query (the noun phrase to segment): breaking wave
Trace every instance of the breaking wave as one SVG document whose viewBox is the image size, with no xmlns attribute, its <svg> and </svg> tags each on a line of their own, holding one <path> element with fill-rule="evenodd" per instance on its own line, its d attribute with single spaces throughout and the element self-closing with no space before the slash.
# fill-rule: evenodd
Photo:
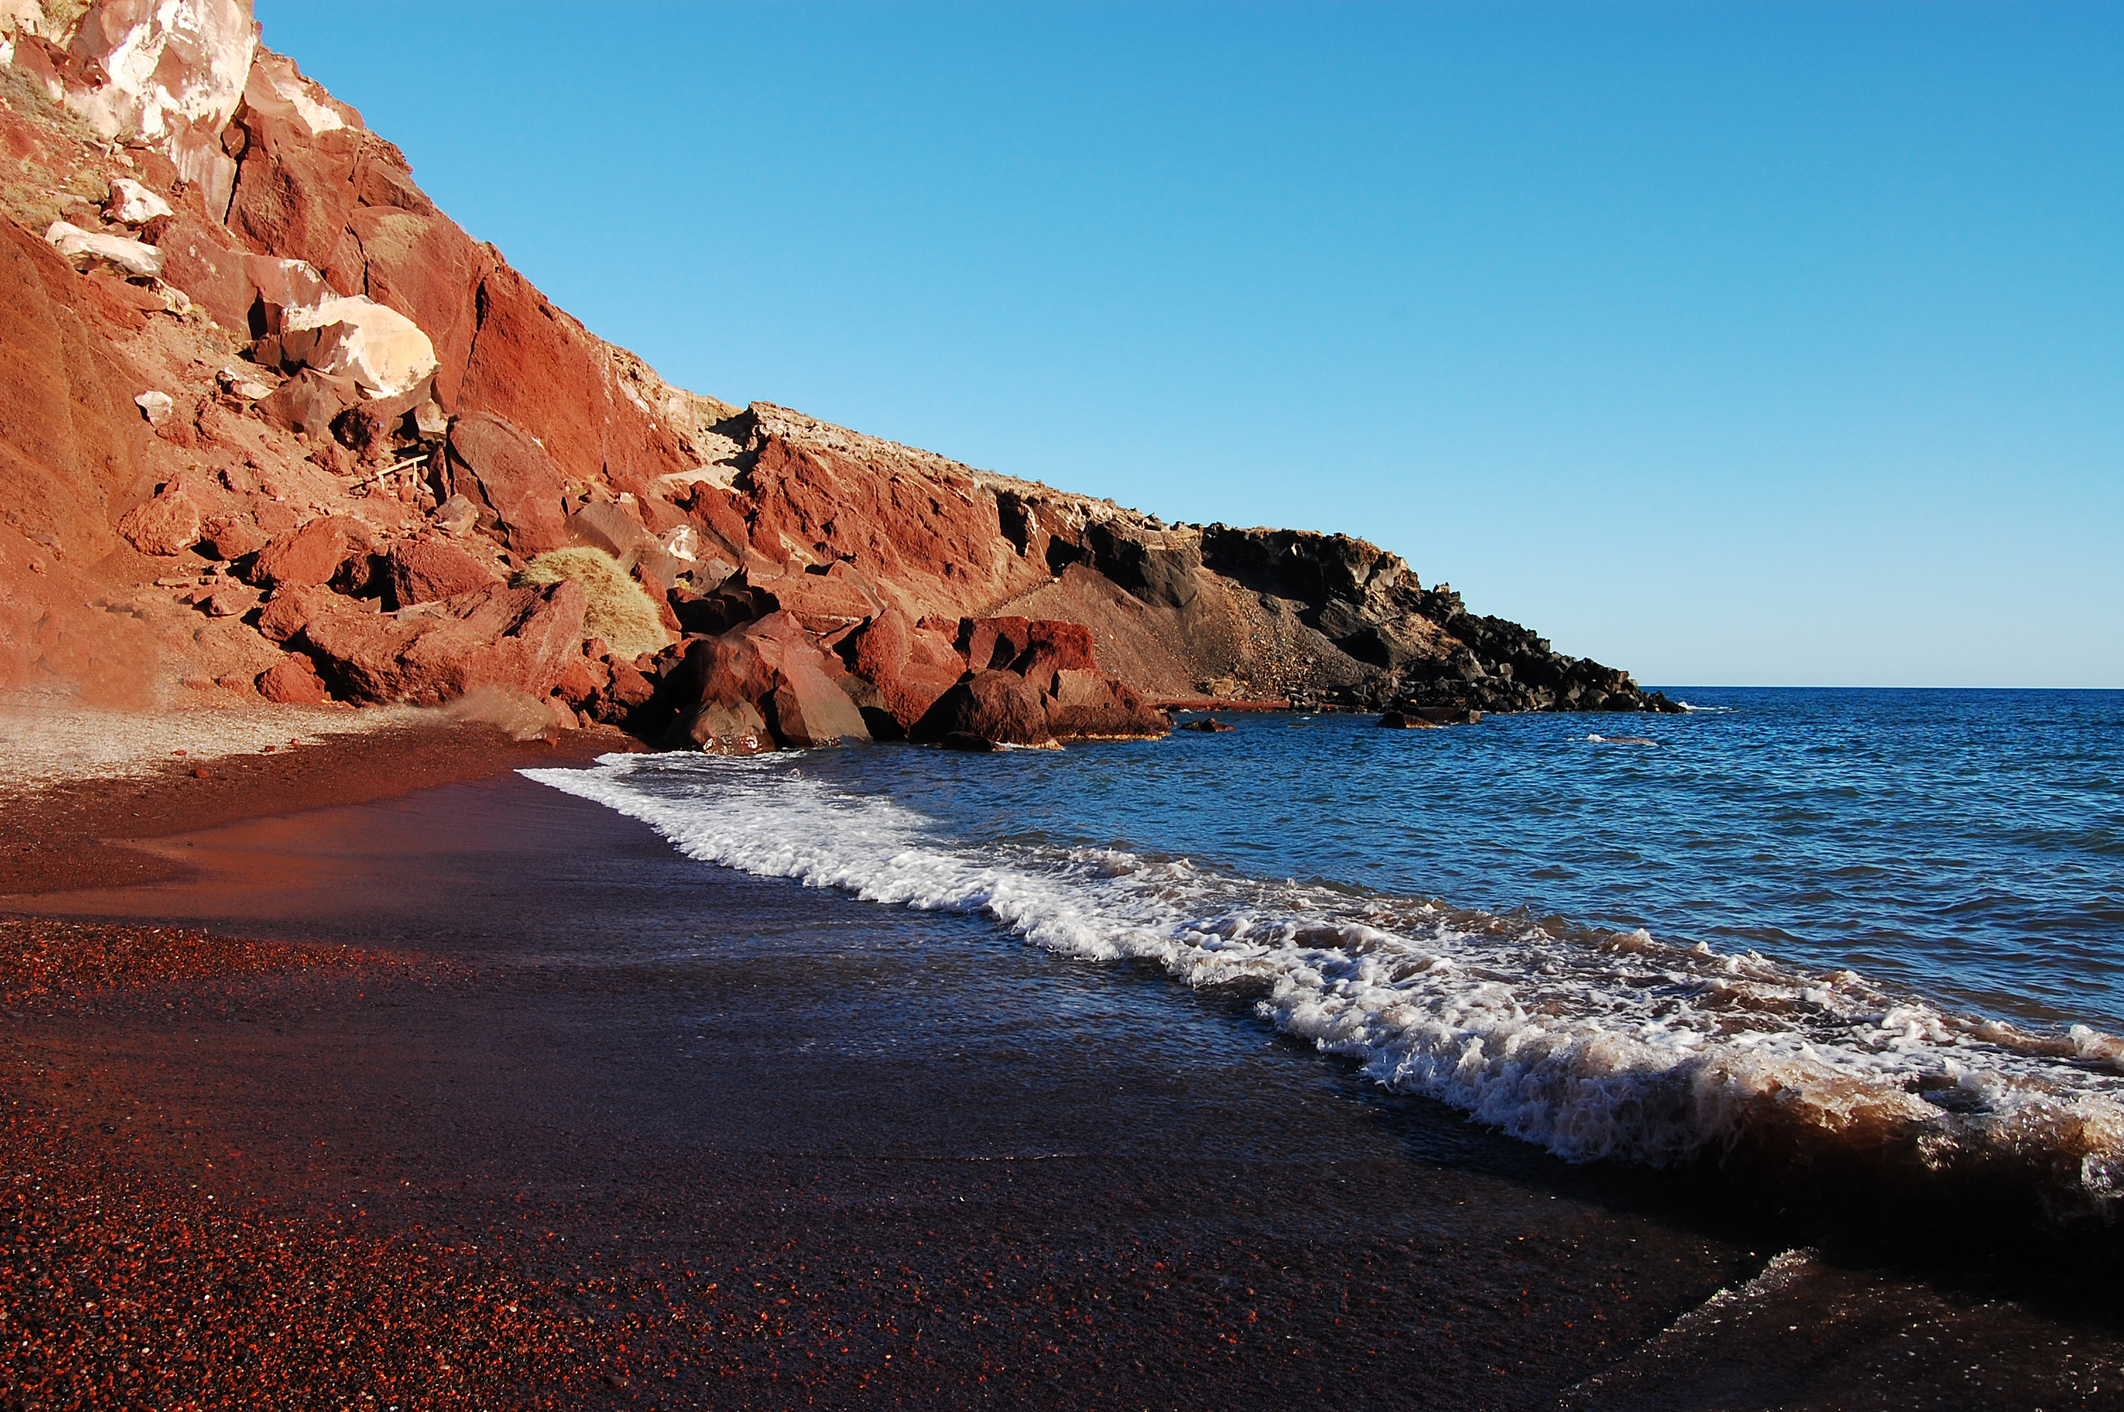
<svg viewBox="0 0 2124 1412">
<path fill-rule="evenodd" d="M 1258 880 L 1174 857 L 1040 844 L 966 844 L 894 799 L 841 791 L 772 763 L 687 756 L 607 756 L 595 768 L 525 770 L 529 778 L 643 821 L 698 861 L 843 892 L 877 903 L 985 916 L 1026 940 L 1065 957 L 1153 961 L 1191 987 L 1244 987 L 1277 1028 L 1351 1061 L 1388 1089 L 1435 1098 L 1568 1160 L 1623 1159 L 1659 1165 L 1734 1154 L 1819 1174 L 1857 1167 L 1883 1181 L 2009 1187 L 2056 1219 L 2109 1218 L 2124 1188 L 2124 1041 L 2081 1025 L 2049 1032 L 1954 1012 L 1879 988 L 1852 971 L 1806 972 L 1761 957 L 1665 944 L 1646 932 L 1583 931 L 1329 885 Z"/>
</svg>

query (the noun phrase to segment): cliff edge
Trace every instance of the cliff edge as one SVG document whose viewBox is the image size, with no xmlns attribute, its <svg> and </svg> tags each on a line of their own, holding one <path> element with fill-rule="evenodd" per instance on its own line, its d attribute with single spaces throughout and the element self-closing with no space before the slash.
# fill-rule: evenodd
<svg viewBox="0 0 2124 1412">
<path fill-rule="evenodd" d="M 1518 625 L 1470 614 L 1448 588 L 1425 589 L 1401 558 L 1345 535 L 1174 523 L 837 427 L 765 402 L 741 408 L 670 386 L 638 358 L 599 339 L 434 206 L 400 151 L 260 38 L 247 0 L 160 6 L 142 0 L 0 0 L 0 510 L 0 689 L 56 688 L 101 701 L 151 706 L 188 691 L 276 701 L 440 702 L 486 687 L 534 697 L 555 723 L 613 721 L 658 742 L 743 751 L 873 734 L 975 746 L 1162 733 L 1165 706 L 1207 701 L 1404 710 L 1668 710 L 1621 671 L 1562 655 Z"/>
</svg>

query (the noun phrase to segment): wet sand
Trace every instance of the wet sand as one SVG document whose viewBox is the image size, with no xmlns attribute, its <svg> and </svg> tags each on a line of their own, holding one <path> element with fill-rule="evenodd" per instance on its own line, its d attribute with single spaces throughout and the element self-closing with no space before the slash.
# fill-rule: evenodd
<svg viewBox="0 0 2124 1412">
<path fill-rule="evenodd" d="M 1847 1232 L 1803 1251 L 1775 1216 L 1739 1219 L 1712 1174 L 1564 1166 L 1433 1103 L 1383 1096 L 1334 1063 L 1272 1034 L 1237 998 L 1190 994 L 1144 972 L 1057 960 L 972 919 L 897 911 L 691 864 L 638 824 L 506 774 L 405 794 L 378 756 L 367 803 L 248 818 L 238 802 L 150 844 L 128 885 L 0 898 L 24 919 L 0 929 L 9 1211 L 4 1379 L 19 1407 L 326 1402 L 355 1406 L 1874 1407 L 2115 1407 L 2124 1339 L 2103 1271 L 1996 1262 L 1935 1267 Z"/>
</svg>

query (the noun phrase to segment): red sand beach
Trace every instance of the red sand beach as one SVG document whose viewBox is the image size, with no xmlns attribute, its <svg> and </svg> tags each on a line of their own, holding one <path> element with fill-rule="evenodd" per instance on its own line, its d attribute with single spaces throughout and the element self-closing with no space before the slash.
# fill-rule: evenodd
<svg viewBox="0 0 2124 1412">
<path fill-rule="evenodd" d="M 1923 1271 L 1851 1250 L 1788 1251 L 1770 1226 L 1727 1218 L 1700 1177 L 1559 1164 L 1431 1105 L 1379 1097 L 1334 1065 L 1265 1031 L 1239 1003 L 1031 951 L 974 919 L 915 915 L 704 868 L 677 856 L 644 827 L 505 772 L 609 747 L 600 736 L 547 745 L 409 731 L 248 758 L 116 787 L 76 786 L 10 808 L 0 930 L 8 1255 L 0 1276 L 7 1407 L 1022 1406 L 1290 1407 L 2118 1406 L 2116 1310 L 2090 1303 L 2085 1279 Z"/>
</svg>

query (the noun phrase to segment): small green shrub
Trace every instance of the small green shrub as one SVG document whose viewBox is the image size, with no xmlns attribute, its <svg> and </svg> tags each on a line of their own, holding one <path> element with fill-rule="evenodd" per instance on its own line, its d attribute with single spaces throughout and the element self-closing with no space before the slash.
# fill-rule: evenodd
<svg viewBox="0 0 2124 1412">
<path fill-rule="evenodd" d="M 602 637 L 617 655 L 628 657 L 661 649 L 671 641 L 654 600 L 608 552 L 587 546 L 549 551 L 534 558 L 519 577 L 521 584 L 548 584 L 571 579 L 583 588 L 587 601 L 583 631 L 585 639 Z"/>
</svg>

